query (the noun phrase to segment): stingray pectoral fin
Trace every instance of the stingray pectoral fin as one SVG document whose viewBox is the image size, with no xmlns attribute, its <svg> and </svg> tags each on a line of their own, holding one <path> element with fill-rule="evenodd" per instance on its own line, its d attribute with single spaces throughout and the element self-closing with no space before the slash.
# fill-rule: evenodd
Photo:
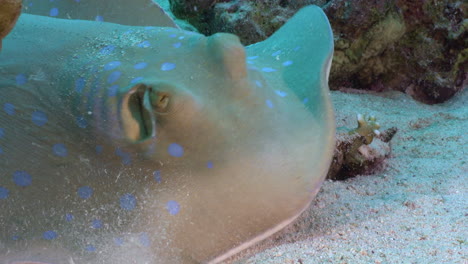
<svg viewBox="0 0 468 264">
<path fill-rule="evenodd" d="M 67 19 L 94 20 L 110 22 L 125 25 L 139 26 L 178 27 L 170 16 L 156 3 L 150 0 L 110 0 L 88 1 L 65 0 L 57 1 L 43 1 L 39 3 L 26 0 L 24 11 L 26 13 Z M 28 5 L 30 1 L 33 5 Z"/>
<path fill-rule="evenodd" d="M 328 98 L 328 77 L 334 50 L 333 37 L 333 33 L 329 22 L 324 12 L 320 7 L 311 5 L 303 8 L 296 13 L 291 19 L 269 38 L 262 42 L 247 47 L 248 56 L 255 56 L 264 53 L 269 55 L 263 61 L 271 68 L 278 71 L 273 73 L 264 75 L 276 83 L 280 78 L 301 100 L 305 100 L 307 107 L 315 114 L 320 115 L 330 102 Z"/>
</svg>

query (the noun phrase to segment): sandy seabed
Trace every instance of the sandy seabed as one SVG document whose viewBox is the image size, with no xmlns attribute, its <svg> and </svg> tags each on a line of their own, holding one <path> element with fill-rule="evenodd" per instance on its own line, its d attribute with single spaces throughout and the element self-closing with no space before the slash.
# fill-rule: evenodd
<svg viewBox="0 0 468 264">
<path fill-rule="evenodd" d="M 376 116 L 383 129 L 394 126 L 400 129 L 392 141 L 392 156 L 386 160 L 385 169 L 371 175 L 365 175 L 339 182 L 326 181 L 311 205 L 295 223 L 257 246 L 241 253 L 228 263 L 264 264 L 367 263 L 468 263 L 468 205 L 467 201 L 468 195 L 468 90 L 445 103 L 438 105 L 426 105 L 415 101 L 405 94 L 394 92 L 378 95 L 332 92 L 332 98 L 335 108 L 337 127 L 344 126 L 350 128 L 356 127 L 356 113 L 371 114 Z"/>
</svg>

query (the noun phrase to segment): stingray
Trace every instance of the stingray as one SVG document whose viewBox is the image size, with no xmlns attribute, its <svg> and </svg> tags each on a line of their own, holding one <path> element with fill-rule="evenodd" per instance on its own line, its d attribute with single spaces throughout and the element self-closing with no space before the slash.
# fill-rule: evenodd
<svg viewBox="0 0 468 264">
<path fill-rule="evenodd" d="M 104 1 L 93 10 L 89 1 L 26 1 L 27 11 L 35 14 L 22 14 L 13 30 L 3 41 L 0 64 L 0 263 L 218 263 L 276 232 L 290 223 L 307 207 L 320 188 L 330 164 L 334 142 L 334 122 L 328 87 L 328 78 L 333 50 L 333 38 L 328 19 L 319 7 L 309 6 L 302 9 L 267 40 L 244 48 L 235 35 L 220 33 L 208 37 L 149 19 L 141 20 L 147 13 L 132 12 L 133 6 L 100 11 Z M 149 1 L 132 1 L 137 6 L 149 6 Z M 167 16 L 159 10 L 155 14 L 167 21 Z M 75 8 L 80 3 L 87 4 L 85 9 Z M 60 14 L 69 14 L 63 18 L 56 18 Z"/>
</svg>

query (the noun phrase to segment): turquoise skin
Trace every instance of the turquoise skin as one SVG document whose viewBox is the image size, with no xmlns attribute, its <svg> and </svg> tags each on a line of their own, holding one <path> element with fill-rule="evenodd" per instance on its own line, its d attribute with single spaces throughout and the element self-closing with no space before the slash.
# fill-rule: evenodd
<svg viewBox="0 0 468 264">
<path fill-rule="evenodd" d="M 0 260 L 7 263 L 15 261 L 34 261 L 65 263 L 71 259 L 76 263 L 128 263 L 134 261 L 153 263 L 217 263 L 279 230 L 291 222 L 306 208 L 319 189 L 328 169 L 334 144 L 334 123 L 327 82 L 333 49 L 333 38 L 328 21 L 320 8 L 312 6 L 303 9 L 288 23 L 266 41 L 244 48 L 234 35 L 218 34 L 209 37 L 173 28 L 127 26 L 103 22 L 74 21 L 23 14 L 15 29 L 4 41 L 4 48 L 0 54 L 0 107 L 0 211 Z"/>
</svg>

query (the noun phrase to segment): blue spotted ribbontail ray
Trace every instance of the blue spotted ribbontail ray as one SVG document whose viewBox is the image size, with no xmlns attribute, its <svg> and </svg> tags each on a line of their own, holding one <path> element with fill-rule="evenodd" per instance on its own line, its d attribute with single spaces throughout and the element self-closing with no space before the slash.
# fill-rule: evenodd
<svg viewBox="0 0 468 264">
<path fill-rule="evenodd" d="M 327 83 L 333 49 L 333 38 L 328 20 L 320 8 L 310 6 L 300 10 L 289 22 L 267 40 L 244 48 L 235 35 L 219 33 L 209 37 L 171 27 L 132 26 L 99 21 L 65 19 L 27 14 L 21 15 L 14 29 L 3 41 L 0 63 L 0 263 L 118 263 L 218 263 L 276 232 L 290 223 L 307 207 L 320 188 L 330 164 L 334 142 L 334 121 Z"/>
</svg>

